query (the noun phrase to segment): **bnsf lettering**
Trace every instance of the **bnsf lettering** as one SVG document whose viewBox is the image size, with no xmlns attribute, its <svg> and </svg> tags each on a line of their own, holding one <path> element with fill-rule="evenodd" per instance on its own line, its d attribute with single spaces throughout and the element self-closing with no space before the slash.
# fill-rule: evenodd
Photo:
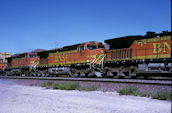
<svg viewBox="0 0 172 113">
<path fill-rule="evenodd" d="M 55 62 L 64 62 L 65 61 L 67 56 L 61 55 L 59 55 L 55 57 Z"/>
<path fill-rule="evenodd" d="M 168 42 L 164 42 L 162 43 L 153 43 L 153 53 L 160 53 L 161 52 L 166 53 L 168 49 L 170 51 L 171 51 L 171 47 L 170 44 L 166 43 Z"/>
</svg>

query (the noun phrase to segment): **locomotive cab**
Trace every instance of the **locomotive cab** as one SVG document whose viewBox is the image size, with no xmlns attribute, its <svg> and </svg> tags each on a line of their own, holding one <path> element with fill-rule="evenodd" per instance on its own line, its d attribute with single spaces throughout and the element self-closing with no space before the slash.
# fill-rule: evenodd
<svg viewBox="0 0 172 113">
<path fill-rule="evenodd" d="M 39 56 L 38 58 L 37 53 L 33 52 L 31 53 L 29 53 L 26 55 L 28 62 L 29 60 L 28 65 L 31 66 L 32 68 L 36 68 L 37 64 L 38 66 L 39 60 Z"/>
<path fill-rule="evenodd" d="M 86 43 L 87 49 L 92 50 L 103 48 L 104 48 L 104 45 L 102 43 L 91 41 L 92 42 L 88 42 L 87 45 Z"/>
<path fill-rule="evenodd" d="M 94 62 L 96 64 L 101 64 L 103 62 L 105 55 L 105 48 L 103 44 L 99 42 L 96 42 L 93 41 L 86 43 L 86 51 L 88 52 L 89 56 L 91 62 L 89 63 Z M 101 60 L 103 61 L 100 61 Z"/>
<path fill-rule="evenodd" d="M 92 41 L 84 43 L 78 44 L 77 50 L 79 51 L 77 53 L 80 55 L 77 55 L 81 57 L 79 58 L 83 57 L 83 59 L 85 59 L 87 63 L 100 64 L 103 62 L 105 55 L 105 48 L 103 44 L 99 42 Z"/>
</svg>

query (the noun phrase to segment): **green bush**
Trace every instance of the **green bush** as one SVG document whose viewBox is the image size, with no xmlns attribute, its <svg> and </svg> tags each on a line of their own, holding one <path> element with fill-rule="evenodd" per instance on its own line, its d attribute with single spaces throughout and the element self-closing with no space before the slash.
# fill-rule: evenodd
<svg viewBox="0 0 172 113">
<path fill-rule="evenodd" d="M 167 100 L 171 100 L 172 98 L 172 93 L 171 93 L 166 90 L 162 90 L 155 93 L 152 93 L 144 91 L 145 92 L 138 90 L 138 88 L 130 86 L 125 86 L 125 87 L 118 89 L 117 92 L 121 95 L 131 95 L 145 97 L 150 97 L 150 95 L 152 99 Z"/>
<path fill-rule="evenodd" d="M 125 86 L 125 87 L 118 89 L 117 92 L 121 95 L 131 95 L 145 97 L 149 97 L 150 95 L 150 93 L 148 92 L 143 92 L 139 90 L 138 89 L 138 88 L 130 86 Z"/>
<path fill-rule="evenodd" d="M 134 97 L 135 96 L 148 97 L 150 97 L 151 93 L 147 92 L 143 91 L 145 92 L 143 92 L 139 90 L 138 90 L 134 93 Z"/>
<path fill-rule="evenodd" d="M 162 91 L 159 91 L 151 95 L 151 96 L 153 99 L 166 100 L 171 100 L 172 98 L 172 94 L 169 92 L 165 90 L 160 90 Z"/>
<path fill-rule="evenodd" d="M 54 83 L 51 87 L 54 89 L 59 89 L 58 85 L 60 85 L 58 83 Z"/>
<path fill-rule="evenodd" d="M 98 87 L 96 86 L 88 86 L 86 87 L 80 87 L 80 89 L 78 90 L 83 91 L 94 91 L 98 89 Z"/>
<path fill-rule="evenodd" d="M 88 91 L 93 91 L 97 90 L 98 87 L 94 86 L 81 87 L 79 83 L 54 83 L 50 81 L 46 83 L 42 83 L 41 85 L 42 87 L 46 87 L 48 90 L 49 88 L 56 89 L 69 90 L 73 90 Z"/>
<path fill-rule="evenodd" d="M 125 86 L 125 87 L 118 89 L 117 92 L 121 95 L 136 95 L 138 90 L 138 88 L 129 86 Z"/>
<path fill-rule="evenodd" d="M 52 88 L 55 89 L 70 90 L 76 90 L 80 88 L 80 85 L 77 83 L 62 83 L 58 84 L 60 83 L 56 83 L 52 85 Z"/>
</svg>

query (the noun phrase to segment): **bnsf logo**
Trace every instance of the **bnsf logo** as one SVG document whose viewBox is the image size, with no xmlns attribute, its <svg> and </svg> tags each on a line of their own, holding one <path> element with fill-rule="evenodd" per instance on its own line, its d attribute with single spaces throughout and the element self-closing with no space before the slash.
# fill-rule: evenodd
<svg viewBox="0 0 172 113">
<path fill-rule="evenodd" d="M 168 42 L 165 42 L 161 43 L 153 43 L 153 53 L 166 53 L 168 49 L 170 52 L 171 50 L 171 44 L 167 43 Z"/>
</svg>

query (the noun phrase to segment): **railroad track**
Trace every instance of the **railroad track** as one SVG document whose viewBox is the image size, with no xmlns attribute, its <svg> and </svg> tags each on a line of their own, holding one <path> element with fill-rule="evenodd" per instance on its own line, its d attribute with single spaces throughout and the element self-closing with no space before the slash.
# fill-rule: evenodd
<svg viewBox="0 0 172 113">
<path fill-rule="evenodd" d="M 172 85 L 172 81 L 168 80 L 170 81 L 164 80 L 166 81 L 162 80 L 148 80 L 132 79 L 114 79 L 110 78 L 112 79 L 106 78 L 75 78 L 59 77 L 34 77 L 18 76 L 0 76 L 0 79 L 29 79 L 44 80 L 56 80 L 71 81 L 76 81 L 91 82 L 107 82 L 111 83 L 109 82 L 114 83 L 123 83 L 138 84 L 143 84 L 158 85 L 170 85 L 170 86 Z"/>
</svg>

